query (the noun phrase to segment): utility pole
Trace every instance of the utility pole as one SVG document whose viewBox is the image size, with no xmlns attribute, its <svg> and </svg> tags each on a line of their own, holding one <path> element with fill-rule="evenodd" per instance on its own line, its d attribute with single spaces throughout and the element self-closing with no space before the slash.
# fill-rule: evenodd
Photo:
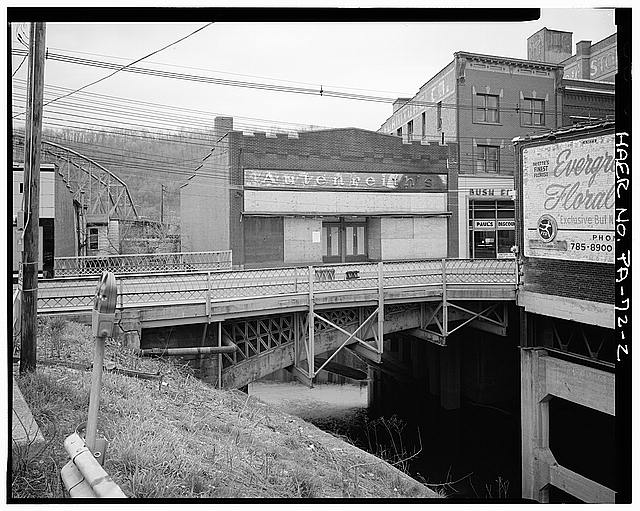
<svg viewBox="0 0 640 511">
<path fill-rule="evenodd" d="M 45 54 L 45 22 L 31 23 L 28 60 L 28 86 L 26 108 L 24 168 L 23 180 L 26 185 L 24 190 L 26 219 L 24 229 L 24 247 L 22 261 L 22 306 L 20 360 L 20 374 L 35 370 L 36 365 L 37 331 L 37 302 L 39 247 L 39 206 L 40 172 Z"/>
</svg>

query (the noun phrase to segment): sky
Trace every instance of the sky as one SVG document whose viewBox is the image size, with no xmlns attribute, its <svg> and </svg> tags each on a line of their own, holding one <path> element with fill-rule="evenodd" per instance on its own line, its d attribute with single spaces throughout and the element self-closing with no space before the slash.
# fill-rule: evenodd
<svg viewBox="0 0 640 511">
<path fill-rule="evenodd" d="M 526 38 L 543 27 L 573 32 L 573 45 L 582 40 L 599 41 L 616 31 L 613 9 L 543 9 L 540 21 L 500 23 L 215 23 L 187 39 L 141 62 L 137 66 L 175 72 L 246 81 L 338 90 L 392 98 L 413 96 L 424 83 L 453 59 L 453 52 L 464 51 L 526 59 Z M 323 127 L 354 127 L 377 130 L 391 113 L 391 104 L 247 89 L 119 72 L 107 80 L 87 88 L 87 92 L 196 110 L 200 123 L 213 123 L 214 115 L 231 115 L 245 126 L 290 123 Z M 47 23 L 46 44 L 49 52 L 124 64 L 129 63 L 174 41 L 205 25 L 207 20 L 196 23 Z M 45 69 L 45 85 L 76 89 L 107 75 L 113 71 L 48 60 Z M 15 74 L 13 85 L 15 91 L 23 90 L 26 80 L 26 63 Z M 19 29 L 28 35 L 28 24 L 11 26 L 13 48 L 24 48 L 15 37 Z M 19 67 L 22 57 L 11 57 L 13 73 Z"/>
</svg>

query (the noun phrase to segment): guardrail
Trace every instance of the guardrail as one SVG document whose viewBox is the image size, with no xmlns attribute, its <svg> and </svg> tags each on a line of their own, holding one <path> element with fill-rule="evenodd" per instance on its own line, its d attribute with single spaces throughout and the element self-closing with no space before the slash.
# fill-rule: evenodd
<svg viewBox="0 0 640 511">
<path fill-rule="evenodd" d="M 177 271 L 188 272 L 224 270 L 232 268 L 232 251 L 226 251 L 136 254 L 91 256 L 58 257 L 54 259 L 54 273 L 56 277 L 93 275 L 99 275 L 104 271 L 110 271 L 118 275 L 151 272 L 159 273 Z"/>
<path fill-rule="evenodd" d="M 61 470 L 61 477 L 66 490 L 72 498 L 127 498 L 119 486 L 115 483 L 96 459 L 83 440 L 76 432 L 64 440 L 64 447 L 71 459 Z"/>
<path fill-rule="evenodd" d="M 285 268 L 211 272 L 200 272 L 169 275 L 122 276 L 118 278 L 118 307 L 148 306 L 172 302 L 195 303 L 308 294 L 309 290 L 309 267 Z M 382 281 L 384 289 L 419 287 L 434 287 L 467 285 L 506 285 L 515 287 L 517 282 L 517 266 L 515 260 L 481 259 L 445 259 L 403 262 L 385 262 L 382 266 Z M 349 292 L 379 289 L 379 272 L 378 263 L 360 263 L 313 266 L 311 275 L 316 276 L 313 285 L 314 293 Z M 39 282 L 38 306 L 39 312 L 76 311 L 91 309 L 96 280 L 85 278 L 73 279 L 52 279 Z"/>
</svg>

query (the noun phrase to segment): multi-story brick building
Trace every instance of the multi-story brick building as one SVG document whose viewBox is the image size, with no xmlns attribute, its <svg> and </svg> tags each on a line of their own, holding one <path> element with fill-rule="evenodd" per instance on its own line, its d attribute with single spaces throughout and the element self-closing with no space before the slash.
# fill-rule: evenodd
<svg viewBox="0 0 640 511">
<path fill-rule="evenodd" d="M 511 257 L 510 249 L 514 242 L 513 172 L 514 168 L 514 154 L 511 139 L 516 136 L 534 134 L 590 119 L 603 119 L 614 112 L 614 87 L 603 82 L 594 83 L 581 80 L 563 80 L 564 65 L 573 66 L 576 60 L 571 55 L 571 33 L 543 30 L 528 39 L 530 60 L 457 52 L 451 62 L 424 84 L 413 98 L 399 98 L 393 105 L 393 114 L 381 125 L 380 132 L 400 136 L 406 141 L 440 142 L 455 143 L 459 151 L 450 162 L 452 171 L 449 178 L 448 209 L 451 213 L 448 228 L 448 256 L 453 257 Z"/>
<path fill-rule="evenodd" d="M 315 131 L 269 136 L 265 133 L 248 134 L 233 130 L 233 118 L 219 117 L 215 120 L 216 139 L 211 153 L 181 188 L 181 223 L 182 245 L 184 251 L 232 250 L 234 263 L 247 267 L 335 262 L 393 260 L 446 257 L 447 253 L 447 193 L 449 176 L 448 161 L 457 154 L 455 145 L 404 143 L 399 137 L 353 128 Z"/>
</svg>

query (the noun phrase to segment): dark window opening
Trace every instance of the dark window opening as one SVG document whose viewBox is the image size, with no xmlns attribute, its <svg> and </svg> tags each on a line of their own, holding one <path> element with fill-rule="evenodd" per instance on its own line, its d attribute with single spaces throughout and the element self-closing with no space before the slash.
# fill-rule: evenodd
<svg viewBox="0 0 640 511">
<path fill-rule="evenodd" d="M 98 235 L 98 228 L 89 228 L 89 249 L 92 250 L 98 250 L 99 248 Z"/>
<path fill-rule="evenodd" d="M 497 173 L 499 170 L 499 146 L 482 145 L 478 145 L 476 153 L 476 172 L 491 173 Z"/>
<path fill-rule="evenodd" d="M 427 138 L 426 137 L 426 112 L 422 112 L 421 117 L 421 134 L 423 139 Z"/>
<path fill-rule="evenodd" d="M 441 101 L 437 103 L 437 128 L 438 130 L 442 129 L 442 103 Z"/>
<path fill-rule="evenodd" d="M 24 184 L 25 183 L 21 182 L 19 184 L 19 193 L 23 193 L 24 189 Z"/>
<path fill-rule="evenodd" d="M 521 114 L 522 124 L 526 126 L 543 126 L 545 123 L 545 101 L 542 99 L 525 98 L 522 103 Z"/>
</svg>

